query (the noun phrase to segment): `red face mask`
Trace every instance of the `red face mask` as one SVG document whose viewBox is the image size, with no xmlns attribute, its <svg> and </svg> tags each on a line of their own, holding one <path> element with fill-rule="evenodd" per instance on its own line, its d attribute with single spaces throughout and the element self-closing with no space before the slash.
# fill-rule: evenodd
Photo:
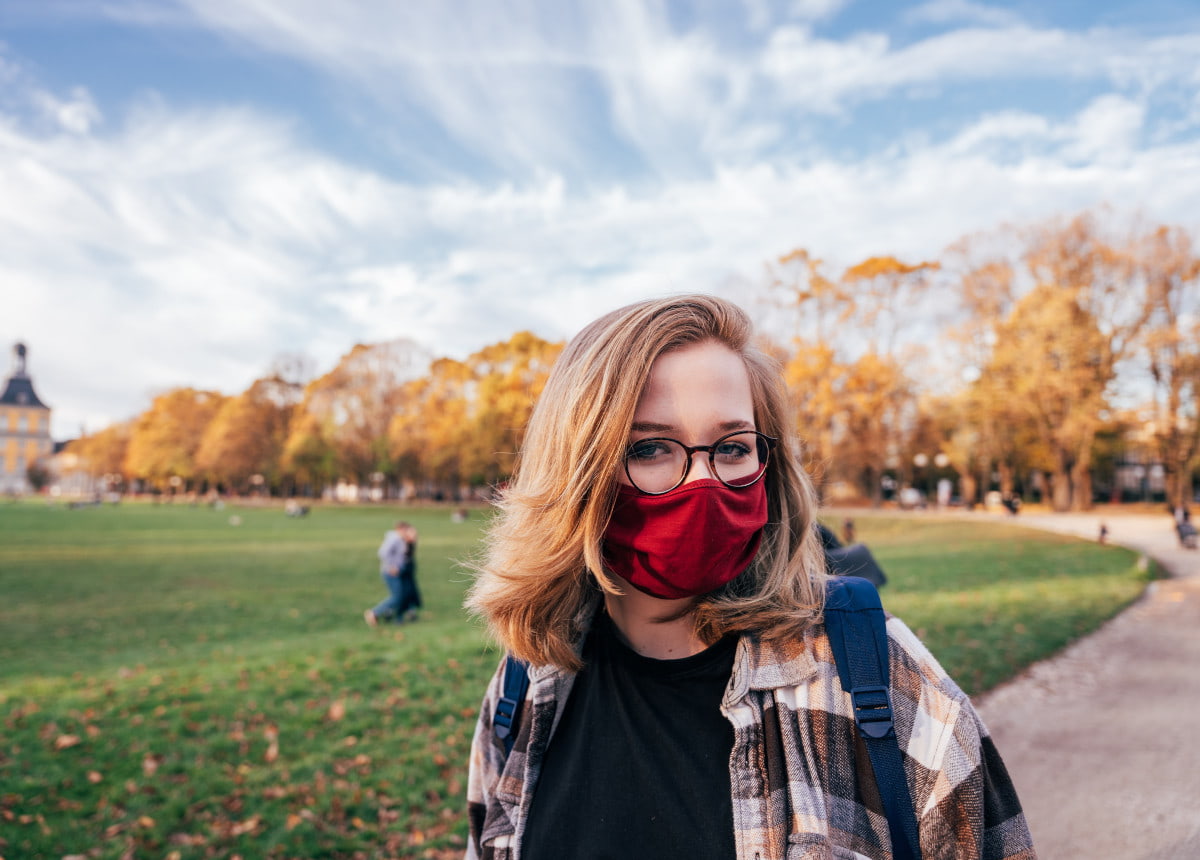
<svg viewBox="0 0 1200 860">
<path fill-rule="evenodd" d="M 609 569 L 643 592 L 662 599 L 691 597 L 709 593 L 737 577 L 747 568 L 757 552 L 767 517 L 767 499 L 764 480 L 745 488 L 731 489 L 713 478 L 689 483 L 662 495 L 646 495 L 629 486 L 620 486 L 615 508 L 605 535 L 604 556 Z"/>
</svg>

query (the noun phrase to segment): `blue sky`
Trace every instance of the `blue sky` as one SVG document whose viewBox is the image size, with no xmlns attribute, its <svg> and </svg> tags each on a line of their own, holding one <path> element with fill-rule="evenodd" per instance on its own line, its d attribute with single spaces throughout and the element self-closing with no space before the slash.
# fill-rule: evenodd
<svg viewBox="0 0 1200 860">
<path fill-rule="evenodd" d="M 548 338 L 566 338 L 595 315 L 627 301 L 683 290 L 716 291 L 753 303 L 765 262 L 799 246 L 839 264 L 880 253 L 929 258 L 969 232 L 1105 206 L 1197 230 L 1200 215 L 1200 6 L 1193 2 L 852 2 L 848 0 L 649 2 L 393 2 L 294 0 L 0 0 L 0 344 L 24 339 L 39 394 L 54 407 L 58 439 L 138 413 L 158 390 L 184 383 L 239 392 L 283 352 L 304 352 L 322 372 L 355 343 L 412 336 L 434 354 L 460 356 L 526 327 Z"/>
</svg>

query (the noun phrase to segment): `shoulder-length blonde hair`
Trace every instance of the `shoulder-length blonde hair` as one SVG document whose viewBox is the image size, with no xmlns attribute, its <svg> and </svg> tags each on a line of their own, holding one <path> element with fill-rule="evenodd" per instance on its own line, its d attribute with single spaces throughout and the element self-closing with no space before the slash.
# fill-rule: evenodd
<svg viewBox="0 0 1200 860">
<path fill-rule="evenodd" d="M 698 637 L 710 643 L 731 632 L 751 630 L 766 640 L 797 634 L 819 614 L 823 599 L 824 561 L 813 526 L 815 495 L 799 461 L 779 364 L 751 344 L 751 321 L 739 307 L 713 296 L 689 295 L 635 303 L 607 314 L 588 325 L 568 345 L 556 363 L 528 424 L 513 481 L 503 494 L 466 605 L 485 619 L 491 632 L 509 652 L 536 665 L 551 664 L 574 670 L 582 665 L 576 652 L 581 614 L 598 590 L 619 594 L 629 586 L 603 569 L 602 542 L 613 508 L 636 406 L 654 361 L 664 353 L 695 343 L 715 340 L 741 356 L 749 373 L 757 430 L 780 439 L 767 472 L 768 520 L 757 556 L 747 571 L 724 587 L 697 600 L 692 615 Z"/>
</svg>

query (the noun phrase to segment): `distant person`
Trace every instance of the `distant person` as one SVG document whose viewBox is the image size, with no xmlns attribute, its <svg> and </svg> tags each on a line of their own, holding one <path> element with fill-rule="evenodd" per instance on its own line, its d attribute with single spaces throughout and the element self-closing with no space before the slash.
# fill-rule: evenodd
<svg viewBox="0 0 1200 860">
<path fill-rule="evenodd" d="M 842 533 L 842 541 L 845 546 L 849 546 L 856 543 L 856 528 L 853 518 L 846 517 L 843 522 Z"/>
<path fill-rule="evenodd" d="M 1176 530 L 1182 547 L 1193 549 L 1197 548 L 1198 538 L 1197 528 L 1192 524 L 1191 519 L 1190 510 L 1186 508 L 1180 508 L 1181 511 L 1177 518 Z"/>
<path fill-rule="evenodd" d="M 416 578 L 416 556 L 418 533 L 415 527 L 410 524 L 405 523 L 405 528 L 401 535 L 406 544 L 406 553 L 405 560 L 400 569 L 401 597 L 396 610 L 398 619 L 402 620 L 411 621 L 416 619 L 417 611 L 423 606 Z"/>
<path fill-rule="evenodd" d="M 388 591 L 388 596 L 373 608 L 364 611 L 364 619 L 369 626 L 374 626 L 382 619 L 390 618 L 397 623 L 403 623 L 400 607 L 406 601 L 401 574 L 408 556 L 407 530 L 412 527 L 406 522 L 400 521 L 386 533 L 377 553 L 380 563 L 380 575 Z"/>
<path fill-rule="evenodd" d="M 1099 529 L 1098 542 L 1101 544 L 1106 544 L 1109 531 L 1107 526 L 1105 523 L 1101 523 Z"/>
<path fill-rule="evenodd" d="M 804 469 L 780 365 L 756 347 L 749 317 L 737 306 L 713 296 L 693 295 L 643 301 L 614 311 L 591 323 L 564 348 L 530 417 L 512 484 L 499 501 L 468 603 L 510 655 L 529 664 L 527 693 L 514 703 L 504 697 L 504 659 L 489 686 L 474 735 L 468 781 L 469 859 L 603 857 L 642 860 L 669 858 L 895 857 L 873 770 L 854 720 L 850 692 L 842 686 L 823 619 L 827 580 L 813 489 Z M 1033 860 L 1031 840 L 1014 788 L 985 727 L 967 697 L 902 621 L 886 621 L 890 658 L 890 708 L 924 856 L 965 860 Z M 503 736 L 514 712 L 519 726 L 507 751 Z"/>
</svg>

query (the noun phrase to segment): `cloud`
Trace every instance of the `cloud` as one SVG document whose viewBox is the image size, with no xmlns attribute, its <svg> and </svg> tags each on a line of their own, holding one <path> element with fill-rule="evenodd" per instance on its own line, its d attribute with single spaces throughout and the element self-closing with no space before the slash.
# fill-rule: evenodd
<svg viewBox="0 0 1200 860">
<path fill-rule="evenodd" d="M 145 407 L 152 390 L 184 384 L 240 391 L 281 352 L 307 351 L 324 371 L 354 342 L 412 336 L 435 353 L 461 356 L 525 327 L 551 338 L 566 338 L 596 313 L 642 297 L 691 290 L 728 290 L 731 282 L 761 285 L 762 264 L 797 246 L 844 264 L 878 252 L 925 259 L 966 233 L 1007 220 L 1029 220 L 1112 201 L 1136 200 L 1155 218 L 1188 225 L 1200 175 L 1200 143 L 1148 148 L 1138 142 L 1140 108 L 1132 101 L 1105 97 L 1058 123 L 1020 112 L 988 115 L 943 144 L 909 144 L 886 157 L 724 167 L 709 176 L 653 188 L 576 188 L 554 173 L 528 184 L 415 186 L 396 183 L 324 156 L 301 143 L 290 124 L 250 111 L 174 111 L 163 103 L 141 108 L 109 126 L 109 133 L 20 133 L 7 126 L 0 138 L 0 184 L 13 192 L 0 202 L 0 274 L 6 310 L 0 336 L 31 343 L 31 366 L 43 396 L 57 408 L 57 434 L 125 417 Z M 1120 159 L 1088 156 L 1117 150 Z"/>
<path fill-rule="evenodd" d="M 849 0 L 794 0 L 789 7 L 793 18 L 808 21 L 817 21 L 833 17 L 835 15 L 848 5 Z"/>
<path fill-rule="evenodd" d="M 1021 17 L 1013 11 L 967 0 L 931 0 L 903 13 L 906 21 L 941 24 L 958 23 L 964 22 L 999 28 L 1007 28 L 1022 25 Z"/>
<path fill-rule="evenodd" d="M 55 407 L 57 436 L 140 412 L 153 390 L 184 383 L 238 392 L 283 352 L 307 352 L 323 373 L 354 343 L 412 336 L 438 355 L 462 356 L 522 329 L 564 339 L 602 311 L 651 295 L 706 289 L 745 298 L 744 285 L 761 288 L 763 264 L 798 246 L 843 265 L 876 253 L 928 259 L 968 232 L 1108 203 L 1140 207 L 1153 219 L 1195 227 L 1200 184 L 1197 35 L 1142 40 L 1118 31 L 1069 32 L 1002 23 L 947 32 L 904 46 L 880 31 L 834 40 L 803 26 L 770 22 L 742 43 L 702 18 L 683 31 L 651 4 L 619 3 L 595 12 L 552 5 L 498 11 L 494 4 L 333 4 L 212 1 L 166 16 L 172 28 L 186 19 L 338 76 L 337 98 L 371 98 L 371 123 L 411 145 L 428 137 L 434 168 L 401 181 L 390 163 L 353 162 L 320 150 L 306 118 L 250 105 L 186 104 L 166 93 L 99 105 L 86 88 L 50 89 L 0 53 L 0 282 L 0 345 L 25 338 L 38 391 Z M 876 130 L 862 105 L 886 97 L 900 111 L 915 103 L 913 87 L 933 93 L 978 82 L 1006 92 L 925 127 L 905 126 L 882 147 L 836 147 L 826 132 Z M 1009 90 L 1032 79 L 1081 92 L 1055 114 Z M 453 154 L 478 153 L 499 168 L 476 172 L 436 156 L 441 145 Z M 152 7 L 120 7 L 144 26 L 165 26 Z"/>
<path fill-rule="evenodd" d="M 1200 33 L 1148 39 L 1122 30 L 1069 31 L 1028 26 L 1013 12 L 967 0 L 933 0 L 907 12 L 908 20 L 948 25 L 949 29 L 911 43 L 897 43 L 882 29 L 865 29 L 841 39 L 818 36 L 812 26 L 841 12 L 844 0 L 801 0 L 781 8 L 748 0 L 740 7 L 692 7 L 685 27 L 658 5 L 626 0 L 601 5 L 522 3 L 501 7 L 485 0 L 443 4 L 382 4 L 361 0 L 332 4 L 311 0 L 178 0 L 170 26 L 180 17 L 244 46 L 299 60 L 340 82 L 347 104 L 368 98 L 383 111 L 384 123 L 372 109 L 363 131 L 393 141 L 400 164 L 417 164 L 439 179 L 472 174 L 534 182 L 546 170 L 576 181 L 602 183 L 621 175 L 649 183 L 710 175 L 716 165 L 776 157 L 783 146 L 806 158 L 808 145 L 821 142 L 824 130 L 814 116 L 838 116 L 840 124 L 859 121 L 877 101 L 917 97 L 925 101 L 972 86 L 1004 84 L 1014 109 L 1020 106 L 1019 92 L 1047 81 L 1064 81 L 1138 97 L 1163 90 L 1165 99 L 1195 98 Z M 402 118 L 404 133 L 386 131 L 388 119 Z"/>
</svg>

